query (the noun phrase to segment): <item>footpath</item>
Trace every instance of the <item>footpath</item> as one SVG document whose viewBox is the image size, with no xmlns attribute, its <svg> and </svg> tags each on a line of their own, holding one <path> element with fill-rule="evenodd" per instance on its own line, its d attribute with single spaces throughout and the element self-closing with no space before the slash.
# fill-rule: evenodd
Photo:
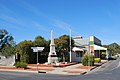
<svg viewBox="0 0 120 80">
<path fill-rule="evenodd" d="M 102 60 L 101 63 L 95 63 L 95 65 L 93 66 L 84 66 L 80 63 L 74 63 L 62 64 L 58 66 L 59 65 L 52 65 L 40 64 L 39 63 L 38 68 L 37 70 L 37 65 L 35 64 L 28 64 L 28 68 L 27 69 L 21 68 L 17 68 L 14 66 L 0 66 L 0 70 L 5 71 L 10 71 L 25 72 L 31 72 L 38 73 L 39 71 L 39 73 L 54 74 L 69 75 L 78 75 L 87 73 L 87 72 L 92 70 L 99 66 L 100 66 L 108 61 L 106 60 Z"/>
</svg>

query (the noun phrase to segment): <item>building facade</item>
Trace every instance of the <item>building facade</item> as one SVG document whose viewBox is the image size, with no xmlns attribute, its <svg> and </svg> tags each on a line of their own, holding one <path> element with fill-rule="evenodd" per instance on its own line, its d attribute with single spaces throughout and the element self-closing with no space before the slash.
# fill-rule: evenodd
<svg viewBox="0 0 120 80">
<path fill-rule="evenodd" d="M 74 46 L 75 45 L 73 49 L 71 50 L 73 50 L 72 57 L 72 61 L 82 62 L 81 61 L 81 60 L 86 51 L 89 51 L 87 52 L 91 55 L 93 55 L 97 58 L 102 58 L 102 53 L 104 53 L 102 52 L 107 53 L 107 48 L 102 47 L 101 40 L 94 36 L 90 36 L 89 38 L 83 38 L 80 36 L 75 37 L 73 38 L 74 42 Z"/>
</svg>

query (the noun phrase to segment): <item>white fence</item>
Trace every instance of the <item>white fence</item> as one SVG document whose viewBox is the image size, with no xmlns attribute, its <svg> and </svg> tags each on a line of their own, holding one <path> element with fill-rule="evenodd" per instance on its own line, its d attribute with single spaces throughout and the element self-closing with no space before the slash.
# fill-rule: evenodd
<svg viewBox="0 0 120 80">
<path fill-rule="evenodd" d="M 14 65 L 15 61 L 15 55 L 13 56 L 7 57 L 0 55 L 0 65 L 5 66 L 10 66 Z"/>
</svg>

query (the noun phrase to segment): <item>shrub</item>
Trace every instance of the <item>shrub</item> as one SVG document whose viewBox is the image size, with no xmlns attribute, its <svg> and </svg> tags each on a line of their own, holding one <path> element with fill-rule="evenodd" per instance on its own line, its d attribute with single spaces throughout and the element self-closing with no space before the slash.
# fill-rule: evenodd
<svg viewBox="0 0 120 80">
<path fill-rule="evenodd" d="M 62 62 L 63 58 L 62 57 L 58 57 L 58 61 L 61 62 Z"/>
<path fill-rule="evenodd" d="M 15 63 L 16 68 L 27 68 L 27 63 L 23 62 L 16 62 L 16 65 Z"/>
<path fill-rule="evenodd" d="M 85 54 L 82 58 L 82 64 L 85 66 L 93 66 L 94 64 L 94 56 L 92 55 L 87 56 L 89 55 L 87 54 Z M 90 58 L 90 62 L 89 60 Z"/>
<path fill-rule="evenodd" d="M 106 57 L 106 52 L 102 52 L 101 56 L 102 54 L 102 59 L 105 59 Z"/>
<path fill-rule="evenodd" d="M 94 62 L 98 63 L 102 61 L 101 60 L 100 58 L 94 58 Z"/>
</svg>

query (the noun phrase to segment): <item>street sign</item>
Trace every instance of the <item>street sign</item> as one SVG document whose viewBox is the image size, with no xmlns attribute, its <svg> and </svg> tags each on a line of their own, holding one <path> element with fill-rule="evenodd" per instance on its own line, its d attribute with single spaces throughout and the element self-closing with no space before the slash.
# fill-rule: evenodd
<svg viewBox="0 0 120 80">
<path fill-rule="evenodd" d="M 44 47 L 31 47 L 32 50 L 33 48 L 33 52 L 43 51 Z"/>
<path fill-rule="evenodd" d="M 33 52 L 38 52 L 38 50 L 37 49 L 33 49 Z"/>
<path fill-rule="evenodd" d="M 37 47 L 38 50 L 41 51 L 45 48 L 43 47 Z"/>
<path fill-rule="evenodd" d="M 39 51 L 43 51 L 44 47 L 31 47 L 32 50 L 33 48 L 33 52 L 37 52 L 37 72 L 38 70 L 38 63 L 39 65 L 38 58 L 38 53 Z"/>
</svg>

